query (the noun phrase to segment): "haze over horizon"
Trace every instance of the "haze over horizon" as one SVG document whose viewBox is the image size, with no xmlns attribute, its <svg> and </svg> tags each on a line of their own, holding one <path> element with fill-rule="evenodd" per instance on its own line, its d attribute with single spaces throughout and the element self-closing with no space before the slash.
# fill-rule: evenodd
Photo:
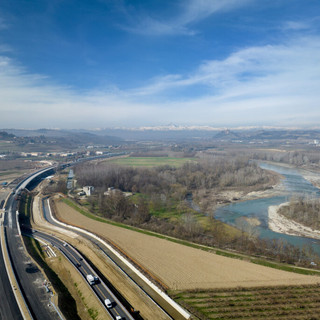
<svg viewBox="0 0 320 320">
<path fill-rule="evenodd" d="M 258 126 L 293 127 L 319 126 L 320 117 L 320 2 L 315 0 L 276 0 L 268 3 L 256 0 L 187 0 L 163 1 L 95 0 L 89 1 L 61 0 L 23 0 L 17 1 L 1 0 L 0 8 L 0 128 L 91 128 L 121 126 L 133 127 L 166 125 L 171 122 L 180 125 L 196 125 L 218 127 Z"/>
</svg>

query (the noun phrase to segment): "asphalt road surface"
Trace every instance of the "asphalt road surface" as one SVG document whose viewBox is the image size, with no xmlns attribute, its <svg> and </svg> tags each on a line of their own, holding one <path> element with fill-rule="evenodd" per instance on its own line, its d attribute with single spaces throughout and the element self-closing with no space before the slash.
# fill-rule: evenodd
<svg viewBox="0 0 320 320">
<path fill-rule="evenodd" d="M 2 254 L 0 254 L 0 320 L 5 320 L 9 319 L 18 320 L 23 320 L 23 318 L 21 314 L 11 287 L 5 267 Z M 0 250 L 2 249 L 0 244 Z"/>
<path fill-rule="evenodd" d="M 34 230 L 33 237 L 39 238 L 43 240 L 57 248 L 65 255 L 74 266 L 82 275 L 87 282 L 86 277 L 89 274 L 96 276 L 93 270 L 89 264 L 79 252 L 69 244 L 50 235 L 49 234 Z M 116 316 L 120 316 L 124 319 L 133 319 L 107 286 L 99 279 L 95 284 L 91 285 L 92 289 L 99 298 L 102 303 L 104 304 L 105 299 L 109 299 L 112 304 L 112 308 L 108 308 L 104 305 L 115 320 Z"/>
<path fill-rule="evenodd" d="M 6 214 L 4 223 L 7 239 L 7 246 L 18 282 L 34 319 L 43 320 L 59 320 L 60 318 L 50 300 L 52 294 L 47 292 L 44 285 L 45 279 L 40 271 L 30 258 L 28 254 L 25 250 L 22 243 L 21 237 L 19 236 L 16 217 L 16 203 L 14 196 L 10 196 L 6 208 Z"/>
<path fill-rule="evenodd" d="M 0 320 L 12 319 L 15 320 L 22 320 L 23 318 L 21 314 L 14 295 L 6 270 L 2 254 L 2 249 L 0 243 L 0 302 L 1 300 L 0 307 Z M 0 204 L 4 203 L 7 193 L 1 192 L 0 195 Z M 0 220 L 2 224 L 2 216 L 1 216 Z M 1 212 L 0 214 L 3 215 L 5 212 Z M 2 205 L 0 207 L 2 210 Z"/>
</svg>

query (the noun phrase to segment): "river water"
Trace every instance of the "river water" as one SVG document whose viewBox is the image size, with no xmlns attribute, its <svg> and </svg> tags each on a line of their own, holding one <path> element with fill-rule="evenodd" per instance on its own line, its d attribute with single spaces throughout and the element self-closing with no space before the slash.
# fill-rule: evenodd
<svg viewBox="0 0 320 320">
<path fill-rule="evenodd" d="M 296 236 L 292 236 L 279 233 L 273 231 L 268 228 L 268 207 L 274 205 L 278 205 L 287 201 L 292 195 L 302 195 L 310 197 L 320 197 L 320 190 L 313 186 L 308 180 L 304 179 L 301 173 L 298 169 L 289 168 L 277 165 L 265 163 L 259 163 L 261 168 L 270 170 L 282 174 L 284 178 L 281 183 L 284 191 L 283 195 L 272 197 L 235 203 L 224 206 L 216 210 L 215 214 L 215 218 L 231 225 L 236 226 L 238 222 L 242 217 L 255 218 L 260 221 L 260 225 L 255 227 L 258 233 L 260 238 L 277 239 L 282 239 L 291 244 L 301 247 L 305 245 L 311 245 L 316 252 L 320 255 L 320 240 L 316 240 L 308 238 Z"/>
</svg>

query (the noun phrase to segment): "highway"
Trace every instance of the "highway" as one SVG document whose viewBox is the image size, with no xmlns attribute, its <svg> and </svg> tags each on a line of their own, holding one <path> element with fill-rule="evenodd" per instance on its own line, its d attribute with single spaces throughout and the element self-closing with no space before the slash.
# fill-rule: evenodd
<svg viewBox="0 0 320 320">
<path fill-rule="evenodd" d="M 4 262 L 3 256 L 4 255 L 0 254 L 0 302 L 1 300 L 0 307 L 0 320 L 10 319 L 17 320 L 22 320 L 23 318 L 21 314 L 10 283 L 6 270 Z M 0 252 L 2 252 L 2 248 L 0 243 Z M 2 222 L 0 218 L 0 224 Z"/>
<path fill-rule="evenodd" d="M 43 284 L 45 282 L 45 278 L 38 268 L 33 262 L 24 248 L 21 237 L 19 235 L 19 231 L 16 216 L 16 203 L 13 193 L 9 198 L 5 209 L 6 213 L 4 221 L 5 232 L 7 239 L 7 247 L 10 254 L 11 261 L 16 277 L 32 316 L 34 319 L 45 320 L 57 320 L 61 319 L 57 313 L 51 302 L 51 294 L 47 292 Z"/>
<path fill-rule="evenodd" d="M 2 248 L 0 243 L 0 299 L 1 303 L 0 304 L 0 320 L 9 319 L 18 320 L 22 320 L 23 318 L 21 314 L 14 295 L 6 270 L 2 253 Z M 1 193 L 0 198 L 0 226 L 2 223 L 3 216 L 5 211 L 2 211 L 2 205 L 8 193 Z"/>
<path fill-rule="evenodd" d="M 43 232 L 36 230 L 32 234 L 33 237 L 43 240 L 49 244 L 57 248 L 74 266 L 80 273 L 87 282 L 86 277 L 89 274 L 96 276 L 94 271 L 89 264 L 81 254 L 74 248 L 69 244 L 53 236 Z M 118 300 L 104 282 L 99 279 L 99 281 L 92 285 L 91 284 L 91 288 L 114 319 L 120 315 L 121 319 L 132 320 L 134 319 Z M 112 304 L 112 308 L 107 308 L 104 303 L 105 299 L 109 299 Z"/>
</svg>

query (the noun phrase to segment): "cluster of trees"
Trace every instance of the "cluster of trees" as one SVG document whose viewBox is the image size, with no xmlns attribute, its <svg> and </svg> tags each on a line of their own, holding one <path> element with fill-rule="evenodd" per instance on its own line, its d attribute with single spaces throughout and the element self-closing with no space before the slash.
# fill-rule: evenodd
<svg viewBox="0 0 320 320">
<path fill-rule="evenodd" d="M 291 197 L 289 204 L 280 208 L 279 213 L 297 222 L 314 229 L 320 230 L 320 199 L 309 199 L 301 197 Z"/>
<path fill-rule="evenodd" d="M 320 166 L 320 156 L 319 152 L 312 150 L 307 150 L 303 151 L 292 151 L 270 152 L 256 152 L 252 154 L 252 158 L 260 160 L 279 162 L 297 166 L 303 166 L 307 165 L 312 166 L 316 166 L 316 167 Z"/>
<path fill-rule="evenodd" d="M 144 223 L 150 221 L 150 215 L 144 212 L 157 212 L 172 211 L 172 208 L 180 214 L 189 212 L 190 208 L 185 203 L 187 195 L 195 194 L 199 203 L 204 199 L 199 196 L 199 190 L 214 193 L 227 188 L 243 189 L 249 187 L 260 188 L 269 182 L 270 174 L 251 162 L 246 158 L 224 159 L 212 157 L 207 157 L 198 162 L 189 162 L 178 168 L 167 166 L 148 168 L 138 168 L 126 167 L 103 163 L 89 166 L 81 164 L 74 169 L 79 186 L 94 185 L 96 196 L 90 199 L 91 209 L 109 218 L 114 218 L 118 220 L 132 220 Z M 137 201 L 137 196 L 135 202 L 124 196 L 122 192 L 131 192 L 142 196 Z M 121 192 L 112 192 L 107 197 L 103 194 L 110 186 Z M 204 200 L 200 208 L 212 215 L 212 206 L 203 206 Z"/>
<path fill-rule="evenodd" d="M 150 168 L 134 168 L 103 164 L 90 166 L 86 165 L 81 165 L 75 168 L 78 183 L 81 185 L 91 185 L 105 190 L 109 187 L 113 187 L 125 191 L 144 193 L 150 195 L 156 193 L 160 193 L 169 194 L 175 198 L 181 199 L 185 197 L 186 193 L 203 188 L 207 189 L 233 187 L 244 187 L 267 183 L 270 178 L 269 174 L 265 171 L 259 168 L 256 164 L 249 161 L 248 158 L 229 159 L 222 159 L 208 158 L 198 162 L 189 162 L 178 168 L 165 166 Z"/>
</svg>

